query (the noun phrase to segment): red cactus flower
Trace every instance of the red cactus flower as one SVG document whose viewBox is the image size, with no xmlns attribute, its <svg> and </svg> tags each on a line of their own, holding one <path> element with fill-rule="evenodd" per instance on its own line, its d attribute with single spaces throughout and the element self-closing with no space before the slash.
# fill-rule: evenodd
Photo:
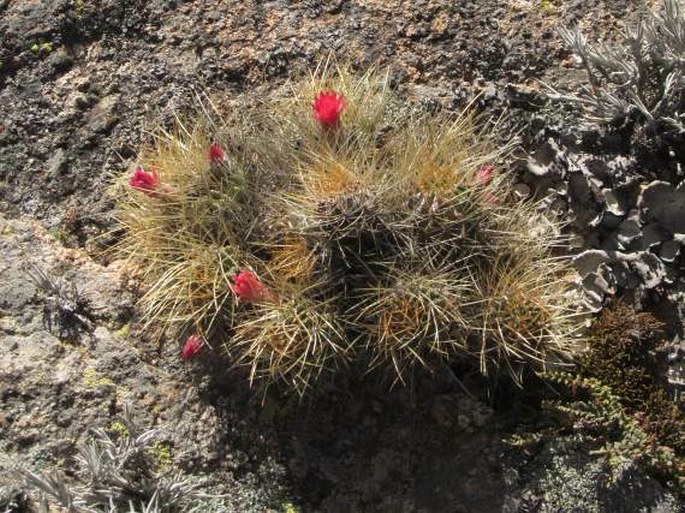
<svg viewBox="0 0 685 513">
<path fill-rule="evenodd" d="M 243 270 L 237 275 L 233 277 L 233 283 L 232 290 L 241 302 L 250 303 L 258 302 L 264 300 L 268 294 L 264 286 L 255 275 L 248 271 Z"/>
<path fill-rule="evenodd" d="M 216 142 L 214 142 L 209 146 L 208 150 L 208 156 L 211 164 L 218 164 L 222 163 L 225 159 L 226 155 L 222 147 Z"/>
<path fill-rule="evenodd" d="M 201 350 L 203 346 L 203 341 L 199 336 L 195 335 L 190 335 L 187 339 L 185 343 L 181 354 L 181 358 L 185 361 L 189 360 L 196 356 Z"/>
<path fill-rule="evenodd" d="M 485 165 L 480 167 L 476 174 L 476 178 L 477 182 L 483 184 L 489 182 L 492 177 L 494 173 L 494 166 L 490 165 Z"/>
<path fill-rule="evenodd" d="M 148 173 L 142 166 L 138 166 L 135 170 L 133 174 L 129 179 L 129 185 L 133 188 L 150 195 L 154 195 L 159 184 L 159 174 L 154 165 Z"/>
<path fill-rule="evenodd" d="M 337 126 L 339 123 L 341 115 L 346 105 L 345 98 L 341 93 L 337 93 L 333 91 L 323 91 L 318 94 L 313 103 L 312 106 L 316 120 L 325 128 L 331 128 Z"/>
</svg>

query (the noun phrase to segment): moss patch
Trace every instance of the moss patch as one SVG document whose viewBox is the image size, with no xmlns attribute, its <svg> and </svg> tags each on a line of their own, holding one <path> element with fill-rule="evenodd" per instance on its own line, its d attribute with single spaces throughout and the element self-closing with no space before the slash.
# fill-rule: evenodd
<svg viewBox="0 0 685 513">
<path fill-rule="evenodd" d="M 660 384 L 654 352 L 665 342 L 665 325 L 649 313 L 636 311 L 621 301 L 603 312 L 595 323 L 588 343 L 589 347 L 580 364 L 576 375 L 555 373 L 546 376 L 550 381 L 563 387 L 562 398 L 547 402 L 550 409 L 572 420 L 574 429 L 584 429 L 605 442 L 602 451 L 615 468 L 625 459 L 644 464 L 652 475 L 665 484 L 676 483 L 677 491 L 682 494 L 685 490 L 685 417 Z"/>
</svg>

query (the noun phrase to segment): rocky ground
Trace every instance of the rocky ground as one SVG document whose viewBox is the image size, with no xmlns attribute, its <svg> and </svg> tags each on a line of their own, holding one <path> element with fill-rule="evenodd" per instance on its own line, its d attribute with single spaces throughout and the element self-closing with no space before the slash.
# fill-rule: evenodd
<svg viewBox="0 0 685 513">
<path fill-rule="evenodd" d="M 104 193 L 113 176 L 128 170 L 155 128 L 172 126 L 175 114 L 188 114 L 204 91 L 226 108 L 238 108 L 243 98 L 264 95 L 317 65 L 329 52 L 361 69 L 373 63 L 391 67 L 393 83 L 411 99 L 456 109 L 477 92 L 483 92 L 482 107 L 512 108 L 524 130 L 524 144 L 539 166 L 569 166 L 563 151 L 545 149 L 548 138 L 561 135 L 550 120 L 572 125 L 574 117 L 562 110 L 544 110 L 536 100 L 537 78 L 573 89 L 582 79 L 559 40 L 555 26 L 578 25 L 598 37 L 612 38 L 636 7 L 634 1 L 551 1 L 515 0 L 383 2 L 367 1 L 244 1 L 0 0 L 0 388 L 0 511 L 29 511 L 18 469 L 72 469 L 75 448 L 92 427 L 108 427 L 119 418 L 124 403 L 130 403 L 140 425 L 158 428 L 175 467 L 194 477 L 208 479 L 207 489 L 223 497 L 206 510 L 246 512 L 283 511 L 370 512 L 678 511 L 682 507 L 670 493 L 635 467 L 625 468 L 617 481 L 609 481 L 607 467 L 578 436 L 568 436 L 522 453 L 502 441 L 513 431 L 510 410 L 464 392 L 456 383 L 432 383 L 389 393 L 374 383 L 340 383 L 325 394 L 300 404 L 274 393 L 263 397 L 247 387 L 243 376 L 222 374 L 206 362 L 181 363 L 177 342 L 157 343 L 139 329 L 134 305 L 138 292 L 120 265 L 102 252 L 112 238 L 111 203 Z M 602 241 L 584 241 L 582 248 L 603 250 L 621 222 L 606 226 Z M 615 205 L 587 200 L 594 215 Z M 598 269 L 599 263 L 584 275 L 597 284 Z M 626 264 L 643 284 L 642 267 Z M 521 179 L 534 189 L 529 169 Z M 579 234 L 592 219 L 581 216 Z M 673 357 L 674 383 L 679 379 Z"/>
</svg>

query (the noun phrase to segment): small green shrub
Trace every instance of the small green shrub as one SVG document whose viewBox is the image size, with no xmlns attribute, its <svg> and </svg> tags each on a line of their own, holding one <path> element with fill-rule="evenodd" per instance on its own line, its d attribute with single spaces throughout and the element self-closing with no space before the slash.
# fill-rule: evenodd
<svg viewBox="0 0 685 513">
<path fill-rule="evenodd" d="M 558 238 L 558 227 L 540 217 L 534 205 L 509 200 L 503 169 L 514 144 L 497 145 L 492 125 L 466 111 L 457 116 L 421 113 L 405 106 L 389 91 L 387 78 L 373 71 L 359 77 L 326 65 L 307 81 L 294 84 L 289 92 L 221 119 L 215 117 L 179 125 L 175 133 L 161 133 L 155 146 L 141 155 L 149 170 L 138 169 L 132 178 L 116 187 L 120 220 L 127 233 L 117 249 L 138 266 L 147 290 L 142 302 L 148 323 L 199 334 L 212 346 L 222 346 L 232 359 L 250 367 L 252 378 L 286 382 L 302 393 L 320 373 L 333 370 L 353 361 L 394 369 L 396 380 L 403 381 L 412 367 L 436 369 L 456 358 L 470 357 L 486 375 L 502 369 L 518 379 L 526 366 L 540 368 L 573 352 L 577 322 L 569 289 L 570 272 L 567 260 L 551 255 Z M 183 351 L 188 359 L 198 352 L 197 338 Z M 320 109 L 312 116 L 312 102 L 316 97 Z"/>
<path fill-rule="evenodd" d="M 581 359 L 578 374 L 554 372 L 543 375 L 549 382 L 562 385 L 566 392 L 564 399 L 546 402 L 549 409 L 566 414 L 578 428 L 599 434 L 604 443 L 603 452 L 614 462 L 624 458 L 644 464 L 660 479 L 677 483 L 680 493 L 685 493 L 685 416 L 659 385 L 653 353 L 664 340 L 664 325 L 649 313 L 637 311 L 620 302 L 603 311 L 595 323 L 588 339 L 588 350 Z"/>
</svg>

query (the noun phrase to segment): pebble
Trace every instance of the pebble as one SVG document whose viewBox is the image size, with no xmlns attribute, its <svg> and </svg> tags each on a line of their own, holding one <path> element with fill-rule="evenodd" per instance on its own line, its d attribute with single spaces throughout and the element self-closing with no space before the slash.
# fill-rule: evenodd
<svg viewBox="0 0 685 513">
<path fill-rule="evenodd" d="M 522 182 L 517 184 L 513 187 L 513 191 L 516 196 L 520 199 L 526 198 L 527 197 L 531 194 L 531 190 L 529 186 Z"/>
</svg>

